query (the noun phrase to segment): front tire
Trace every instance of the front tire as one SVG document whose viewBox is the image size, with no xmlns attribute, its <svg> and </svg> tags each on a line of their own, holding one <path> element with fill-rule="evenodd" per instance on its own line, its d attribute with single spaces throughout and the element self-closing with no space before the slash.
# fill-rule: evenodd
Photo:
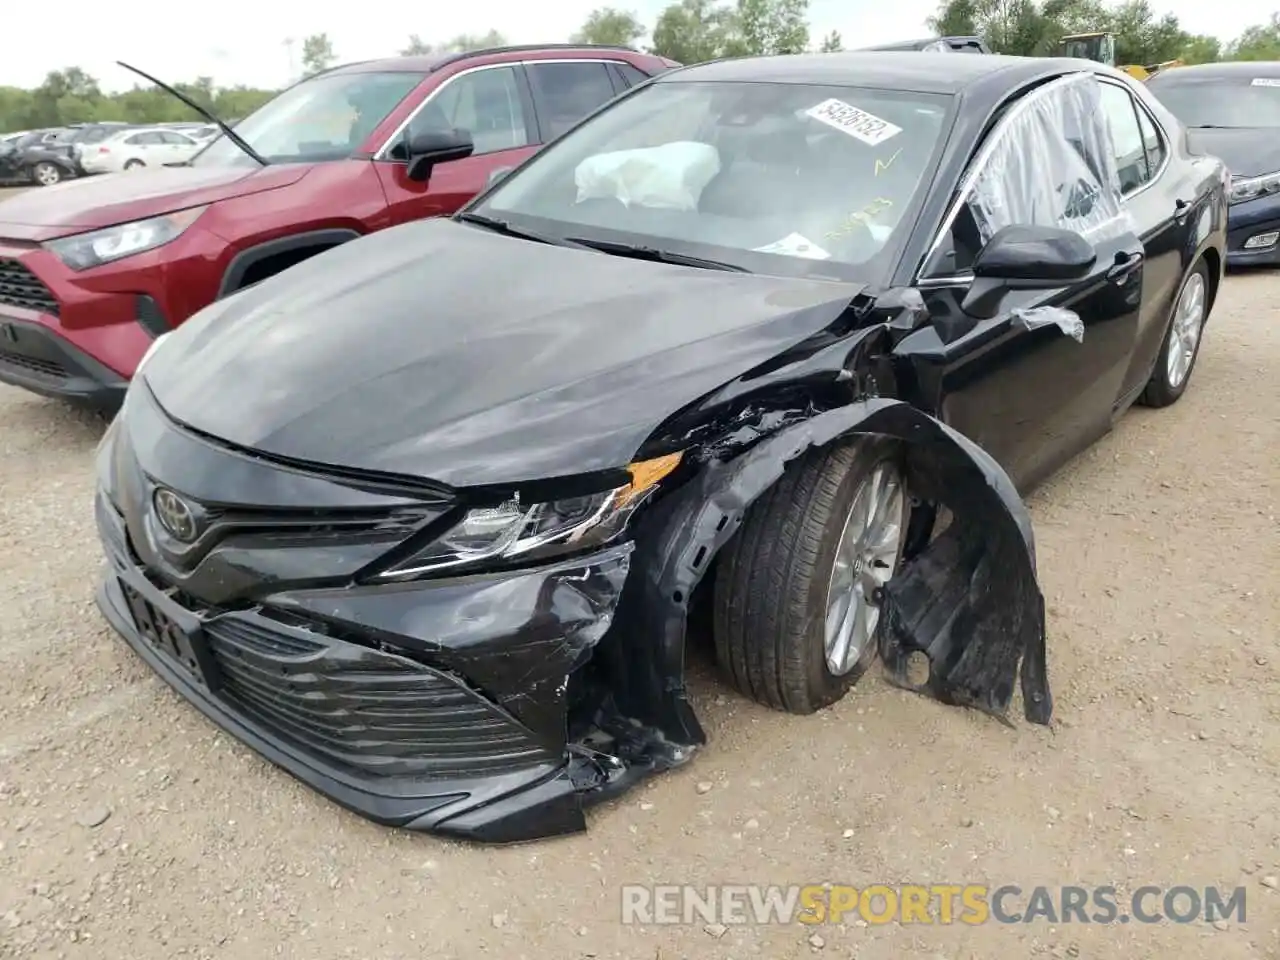
<svg viewBox="0 0 1280 960">
<path fill-rule="evenodd" d="M 749 509 L 741 527 L 722 555 L 714 583 L 714 631 L 717 660 L 741 693 L 769 707 L 797 714 L 810 714 L 841 699 L 874 662 L 880 614 L 878 591 L 900 566 L 908 516 L 908 505 L 899 444 L 877 438 L 861 438 L 853 442 L 813 451 L 792 464 L 781 479 Z"/>
<path fill-rule="evenodd" d="M 1179 291 L 1153 373 L 1140 398 L 1143 405 L 1156 408 L 1168 406 L 1176 402 L 1186 390 L 1197 359 L 1209 305 L 1209 273 L 1207 264 L 1201 259 L 1186 276 Z"/>
</svg>

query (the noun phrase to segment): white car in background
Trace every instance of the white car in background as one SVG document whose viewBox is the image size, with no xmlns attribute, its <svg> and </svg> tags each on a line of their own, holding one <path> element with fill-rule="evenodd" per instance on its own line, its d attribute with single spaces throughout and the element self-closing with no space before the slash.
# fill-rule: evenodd
<svg viewBox="0 0 1280 960">
<path fill-rule="evenodd" d="M 79 160 L 86 173 L 93 174 L 119 172 L 186 162 L 205 146 L 201 142 L 177 131 L 153 128 L 124 130 L 111 136 L 94 146 L 85 149 Z"/>
</svg>

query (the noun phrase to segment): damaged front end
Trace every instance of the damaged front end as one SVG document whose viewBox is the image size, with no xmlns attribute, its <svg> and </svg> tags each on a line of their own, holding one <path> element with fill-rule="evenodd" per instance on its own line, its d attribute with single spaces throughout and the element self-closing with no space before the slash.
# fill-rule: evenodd
<svg viewBox="0 0 1280 960">
<path fill-rule="evenodd" d="M 1037 586 L 1033 538 L 1026 510 L 1005 473 L 977 446 L 906 402 L 876 396 L 895 387 L 890 347 L 924 320 L 924 305 L 912 290 L 860 298 L 829 328 L 668 418 L 638 455 L 679 464 L 662 491 L 634 514 L 626 537 L 533 562 L 480 565 L 390 582 L 369 572 L 420 556 L 415 550 L 466 511 L 449 490 L 403 489 L 253 454 L 191 431 L 169 417 L 145 388 L 134 389 L 99 453 L 98 526 L 109 562 L 98 603 L 113 626 L 148 664 L 215 722 L 326 796 L 380 823 L 484 842 L 514 842 L 584 830 L 584 809 L 650 775 L 686 763 L 706 739 L 685 690 L 685 648 L 694 593 L 750 508 L 798 456 L 863 435 L 902 440 L 913 507 L 904 564 L 883 590 L 880 651 L 891 681 L 951 703 L 1005 717 L 1019 669 L 1027 719 L 1047 724 L 1053 708 L 1046 678 L 1043 600 Z M 157 495 L 180 489 L 199 535 L 181 544 L 161 528 Z M 227 504 L 227 491 L 253 491 L 253 509 Z M 914 679 L 914 659 L 928 662 L 927 677 Z"/>
</svg>

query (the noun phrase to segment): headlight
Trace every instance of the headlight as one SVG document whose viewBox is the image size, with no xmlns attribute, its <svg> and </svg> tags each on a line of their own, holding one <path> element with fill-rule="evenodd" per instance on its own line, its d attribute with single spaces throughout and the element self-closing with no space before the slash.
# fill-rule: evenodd
<svg viewBox="0 0 1280 960">
<path fill-rule="evenodd" d="M 1231 183 L 1229 203 L 1236 204 L 1274 193 L 1280 192 L 1280 171 L 1256 177 L 1246 178 L 1234 178 Z"/>
<path fill-rule="evenodd" d="M 136 377 L 142 370 L 144 366 L 156 353 L 163 343 L 171 334 L 167 332 L 157 337 L 148 347 L 139 361 L 135 368 L 134 376 Z"/>
<path fill-rule="evenodd" d="M 71 269 L 80 271 L 160 247 L 179 237 L 208 207 L 201 206 L 157 217 L 114 226 L 86 233 L 46 242 L 44 246 L 55 254 Z"/>
<path fill-rule="evenodd" d="M 479 563 L 522 558 L 531 559 L 604 544 L 620 536 L 633 512 L 681 462 L 682 453 L 630 464 L 631 483 L 606 491 L 555 501 L 526 505 L 515 499 L 494 507 L 471 509 L 456 525 L 418 552 L 381 573 L 378 580 L 406 580 L 437 571 L 471 566 Z"/>
</svg>

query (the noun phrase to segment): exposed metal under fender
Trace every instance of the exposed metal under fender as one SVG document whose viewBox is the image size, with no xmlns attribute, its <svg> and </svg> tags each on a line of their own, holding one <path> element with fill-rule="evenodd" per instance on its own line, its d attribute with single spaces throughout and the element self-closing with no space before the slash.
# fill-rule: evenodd
<svg viewBox="0 0 1280 960">
<path fill-rule="evenodd" d="M 619 713 L 658 730 L 666 740 L 695 745 L 706 740 L 684 692 L 683 671 L 689 601 L 715 555 L 740 526 L 748 507 L 780 478 L 788 462 L 811 450 L 848 436 L 877 434 L 905 441 L 908 484 L 916 498 L 903 569 L 886 587 L 881 652 L 891 681 L 950 704 L 972 706 L 1005 720 L 1020 662 L 1026 719 L 1046 725 L 1053 711 L 1047 678 L 1043 597 L 1037 583 L 1033 533 L 1026 508 L 1004 470 L 976 444 L 906 402 L 890 399 L 869 399 L 823 413 L 783 429 L 734 459 L 708 463 L 690 486 L 655 507 L 636 534 L 637 550 L 617 618 L 623 657 L 613 691 Z M 918 652 L 929 659 L 929 677 L 919 684 L 908 680 L 908 662 Z M 935 538 L 939 507 L 950 510 L 953 521 Z"/>
</svg>

